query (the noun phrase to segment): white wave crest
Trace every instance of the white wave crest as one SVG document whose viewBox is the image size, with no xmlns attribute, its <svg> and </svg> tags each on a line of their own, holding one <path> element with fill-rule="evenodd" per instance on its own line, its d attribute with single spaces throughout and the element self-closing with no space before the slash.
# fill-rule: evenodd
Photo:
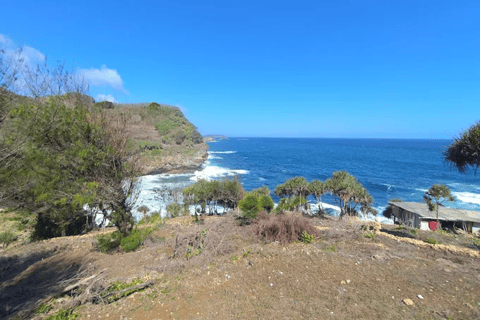
<svg viewBox="0 0 480 320">
<path fill-rule="evenodd" d="M 193 177 L 189 179 L 195 181 L 201 180 L 205 180 L 209 181 L 215 178 L 220 178 L 229 176 L 233 176 L 243 174 L 249 174 L 249 171 L 245 170 L 236 170 L 224 168 L 216 166 L 206 166 L 203 170 L 195 172 Z"/>
<path fill-rule="evenodd" d="M 208 159 L 224 159 L 222 158 L 221 157 L 209 154 L 208 157 Z"/>
<path fill-rule="evenodd" d="M 209 154 L 232 154 L 238 152 L 236 151 L 208 151 Z"/>
<path fill-rule="evenodd" d="M 453 192 L 453 195 L 459 200 L 463 202 L 469 203 L 476 204 L 480 205 L 480 194 L 478 194 L 467 192 Z"/>
</svg>

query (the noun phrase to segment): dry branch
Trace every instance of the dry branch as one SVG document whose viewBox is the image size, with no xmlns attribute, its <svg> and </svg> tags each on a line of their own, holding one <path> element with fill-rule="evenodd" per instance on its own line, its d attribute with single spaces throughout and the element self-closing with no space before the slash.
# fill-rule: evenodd
<svg viewBox="0 0 480 320">
<path fill-rule="evenodd" d="M 127 288 L 122 290 L 112 292 L 102 297 L 104 299 L 110 296 L 116 295 L 118 294 L 122 294 L 131 290 L 140 289 L 138 290 L 143 289 L 154 284 L 154 281 L 152 280 L 147 282 L 133 286 Z"/>
</svg>

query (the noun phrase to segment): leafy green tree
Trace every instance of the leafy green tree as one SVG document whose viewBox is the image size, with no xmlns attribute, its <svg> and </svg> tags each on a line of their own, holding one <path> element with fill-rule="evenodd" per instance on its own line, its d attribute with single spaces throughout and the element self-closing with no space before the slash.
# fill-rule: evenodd
<svg viewBox="0 0 480 320">
<path fill-rule="evenodd" d="M 345 171 L 335 171 L 332 175 L 325 183 L 327 188 L 336 198 L 336 200 L 340 207 L 341 211 L 340 216 L 349 215 L 357 215 L 358 213 L 356 209 L 358 205 L 362 204 L 366 207 L 373 202 L 373 200 L 367 191 L 356 178 Z"/>
<path fill-rule="evenodd" d="M 259 206 L 260 210 L 264 210 L 268 212 L 269 213 L 273 210 L 274 206 L 274 203 L 271 197 L 267 195 L 264 195 L 259 198 Z"/>
<path fill-rule="evenodd" d="M 256 218 L 257 215 L 259 211 L 259 206 L 258 199 L 256 196 L 252 195 L 247 195 L 244 199 L 239 202 L 239 207 L 242 212 L 244 217 L 247 218 L 252 219 Z"/>
<path fill-rule="evenodd" d="M 475 176 L 480 165 L 480 122 L 473 125 L 452 142 L 444 153 L 444 155 L 446 162 L 457 168 L 460 173 L 465 174 L 467 171 L 468 167 L 473 168 Z"/>
<path fill-rule="evenodd" d="M 436 216 L 437 222 L 439 225 L 439 206 L 446 200 L 451 201 L 455 201 L 455 199 L 451 193 L 451 191 L 446 185 L 442 184 L 434 184 L 425 192 L 423 200 L 427 203 L 430 211 L 436 211 Z"/>
<path fill-rule="evenodd" d="M 319 208 L 319 211 L 322 215 L 324 211 L 322 199 L 324 194 L 328 192 L 328 191 L 327 187 L 325 183 L 319 180 L 314 180 L 308 185 L 309 192 L 316 200 L 317 204 Z"/>
<path fill-rule="evenodd" d="M 131 214 L 131 197 L 134 191 L 136 170 L 134 165 L 126 161 L 125 138 L 119 135 L 124 129 L 112 125 L 111 120 L 102 113 L 94 114 L 82 107 L 67 108 L 53 100 L 44 105 L 20 106 L 10 111 L 8 123 L 2 128 L 2 143 L 8 151 L 0 161 L 0 190 L 3 194 L 3 202 L 13 201 L 28 210 L 37 213 L 41 221 L 47 219 L 59 227 L 61 235 L 66 235 L 70 225 L 86 215 L 85 205 L 102 210 L 104 215 L 119 228 L 123 234 L 127 234 L 133 226 L 133 218 Z"/>
</svg>

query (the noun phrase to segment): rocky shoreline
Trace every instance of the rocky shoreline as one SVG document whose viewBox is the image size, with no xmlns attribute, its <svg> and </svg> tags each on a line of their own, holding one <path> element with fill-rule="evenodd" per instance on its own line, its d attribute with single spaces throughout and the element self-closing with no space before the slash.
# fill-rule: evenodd
<svg viewBox="0 0 480 320">
<path fill-rule="evenodd" d="M 143 175 L 166 174 L 175 174 L 192 173 L 200 169 L 205 162 L 208 158 L 208 147 L 205 143 L 201 148 L 198 149 L 196 154 L 190 157 L 180 154 L 175 155 L 162 157 L 162 162 L 159 166 L 158 164 L 152 165 L 147 164 L 144 166 Z"/>
</svg>

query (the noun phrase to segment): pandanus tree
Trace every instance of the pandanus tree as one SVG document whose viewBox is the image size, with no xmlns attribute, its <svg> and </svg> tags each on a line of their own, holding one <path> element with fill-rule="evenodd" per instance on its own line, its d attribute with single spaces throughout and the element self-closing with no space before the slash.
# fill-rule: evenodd
<svg viewBox="0 0 480 320">
<path fill-rule="evenodd" d="M 442 184 L 434 184 L 426 191 L 423 199 L 428 205 L 430 211 L 436 212 L 436 216 L 437 224 L 439 224 L 439 206 L 446 200 L 451 201 L 455 201 L 455 199 L 451 193 L 451 191 L 446 185 Z"/>
<path fill-rule="evenodd" d="M 328 192 L 327 186 L 326 186 L 325 182 L 323 182 L 319 180 L 314 180 L 309 184 L 308 189 L 309 187 L 309 192 L 315 199 L 319 208 L 319 214 L 323 214 L 324 210 L 323 209 L 323 204 L 322 199 L 324 194 Z"/>
<path fill-rule="evenodd" d="M 473 125 L 452 142 L 444 153 L 445 161 L 453 166 L 455 166 L 460 173 L 465 174 L 470 166 L 474 171 L 475 176 L 480 165 L 480 121 Z"/>
<path fill-rule="evenodd" d="M 365 209 L 363 211 L 367 212 L 373 202 L 373 199 L 368 192 L 355 177 L 344 171 L 335 171 L 332 175 L 325 183 L 327 188 L 336 198 L 336 200 L 340 207 L 341 211 L 340 216 L 342 217 L 346 215 L 356 215 L 357 211 L 356 209 L 359 204 Z"/>
</svg>

